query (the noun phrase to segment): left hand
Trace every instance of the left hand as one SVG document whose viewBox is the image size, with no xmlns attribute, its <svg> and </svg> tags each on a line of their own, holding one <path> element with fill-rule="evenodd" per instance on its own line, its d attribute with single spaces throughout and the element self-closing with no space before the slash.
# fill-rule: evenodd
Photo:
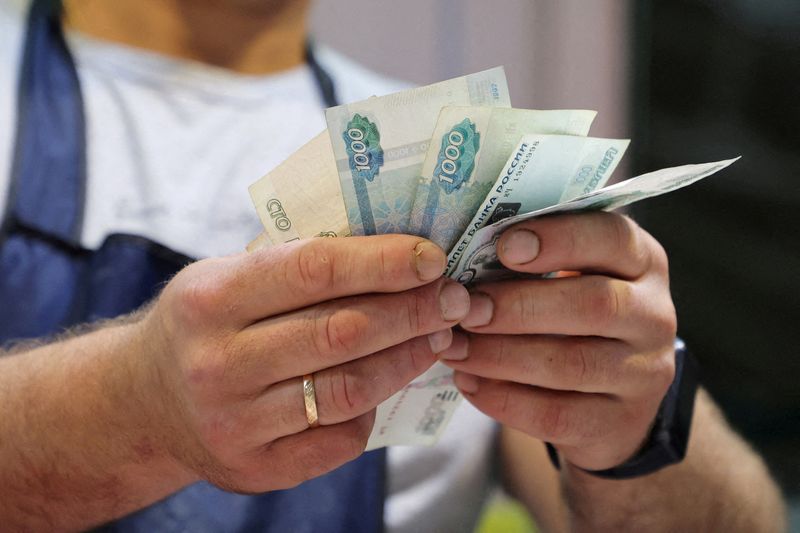
<svg viewBox="0 0 800 533">
<path fill-rule="evenodd" d="M 465 397 L 481 411 L 503 423 L 556 446 L 564 461 L 585 469 L 596 470 L 614 467 L 635 454 L 648 434 L 659 405 L 674 377 L 673 343 L 676 332 L 676 315 L 669 291 L 667 256 L 656 240 L 623 214 L 595 212 L 555 216 L 524 222 L 509 229 L 497 243 L 499 258 L 506 267 L 517 272 L 538 274 L 559 271 L 575 271 L 581 274 L 553 279 L 531 279 L 478 284 L 471 290 L 471 311 L 460 323 L 465 332 L 457 333 L 450 348 L 439 357 L 456 371 L 454 381 Z"/>
</svg>

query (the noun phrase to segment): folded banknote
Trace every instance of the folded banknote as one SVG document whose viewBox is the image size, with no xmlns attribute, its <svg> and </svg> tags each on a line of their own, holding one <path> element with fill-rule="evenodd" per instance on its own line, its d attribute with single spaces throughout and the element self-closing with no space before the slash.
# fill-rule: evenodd
<svg viewBox="0 0 800 533">
<path fill-rule="evenodd" d="M 326 111 L 328 128 L 251 186 L 249 192 L 265 230 L 247 248 L 251 252 L 297 239 L 410 232 L 431 239 L 449 253 L 445 274 L 464 284 L 514 277 L 498 260 L 496 246 L 501 233 L 514 224 L 537 217 L 587 210 L 609 210 L 683 187 L 732 165 L 736 159 L 664 169 L 605 187 L 629 145 L 629 140 L 586 137 L 596 112 L 580 110 L 525 110 L 512 108 L 502 67 L 440 83 L 332 108 Z M 432 445 L 438 440 L 462 399 L 452 380 L 452 370 L 439 362 L 379 406 L 368 449 L 392 445 Z"/>
</svg>

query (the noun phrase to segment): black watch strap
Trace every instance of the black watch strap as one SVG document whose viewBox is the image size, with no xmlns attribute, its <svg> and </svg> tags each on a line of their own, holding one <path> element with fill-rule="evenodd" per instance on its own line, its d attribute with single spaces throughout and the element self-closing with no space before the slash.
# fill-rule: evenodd
<svg viewBox="0 0 800 533">
<path fill-rule="evenodd" d="M 610 479 L 628 479 L 649 474 L 667 466 L 680 462 L 685 456 L 687 448 L 696 392 L 699 378 L 699 369 L 696 361 L 686 348 L 685 343 L 680 339 L 675 340 L 675 378 L 661 403 L 649 436 L 638 453 L 624 463 L 608 469 L 584 471 L 595 476 Z M 559 458 L 554 446 L 545 442 L 550 460 L 556 468 L 560 468 Z"/>
</svg>

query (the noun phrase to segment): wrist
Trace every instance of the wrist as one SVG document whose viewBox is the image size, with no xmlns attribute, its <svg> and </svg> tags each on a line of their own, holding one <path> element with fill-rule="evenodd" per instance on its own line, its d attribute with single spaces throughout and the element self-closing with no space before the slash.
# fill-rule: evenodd
<svg viewBox="0 0 800 533">
<path fill-rule="evenodd" d="M 119 399 L 121 413 L 130 413 L 131 442 L 134 460 L 150 463 L 158 472 L 158 477 L 164 477 L 182 486 L 199 480 L 198 476 L 187 465 L 184 459 L 185 445 L 182 410 L 176 386 L 165 368 L 163 359 L 168 350 L 152 326 L 151 310 L 137 320 L 121 326 L 118 334 L 124 349 L 115 356 L 121 370 L 115 377 L 118 382 L 118 390 L 126 392 Z"/>
<path fill-rule="evenodd" d="M 148 398 L 153 386 L 147 383 L 149 372 L 140 351 L 140 334 L 136 325 L 117 321 L 95 331 L 23 352 L 0 361 L 0 433 L 8 437 L 0 443 L 0 514 L 7 511 L 12 520 L 25 525 L 22 529 L 39 529 L 53 521 L 68 529 L 82 529 L 127 514 L 164 497 L 192 481 L 192 475 L 168 454 L 164 436 L 168 432 L 160 428 L 158 410 Z M 26 515 L 23 509 L 38 509 L 38 514 Z"/>
<path fill-rule="evenodd" d="M 75 345 L 66 351 L 64 362 L 69 366 L 63 380 L 74 383 L 73 388 L 83 381 L 84 394 L 79 402 L 73 397 L 64 399 L 64 403 L 71 403 L 76 411 L 74 417 L 87 421 L 83 427 L 87 439 L 105 443 L 106 454 L 97 458 L 99 467 L 104 463 L 108 472 L 116 472 L 122 485 L 133 495 L 157 494 L 162 497 L 196 480 L 172 452 L 172 442 L 179 438 L 174 430 L 175 424 L 170 413 L 170 401 L 166 392 L 167 388 L 154 363 L 153 345 L 148 336 L 148 329 L 142 316 L 134 315 L 117 320 L 98 330 L 71 340 Z"/>
</svg>

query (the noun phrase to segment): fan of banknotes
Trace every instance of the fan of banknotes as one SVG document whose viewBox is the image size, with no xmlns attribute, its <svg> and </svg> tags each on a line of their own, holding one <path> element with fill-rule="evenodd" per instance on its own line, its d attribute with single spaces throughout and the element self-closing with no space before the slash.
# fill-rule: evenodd
<svg viewBox="0 0 800 533">
<path fill-rule="evenodd" d="M 403 233 L 426 237 L 449 252 L 445 275 L 464 283 L 498 279 L 510 274 L 497 260 L 496 243 L 504 228 L 523 220 L 554 213 L 587 210 L 610 210 L 685 186 L 728 167 L 735 159 L 659 170 L 604 187 L 628 148 L 629 140 L 587 137 L 596 112 L 585 110 L 533 110 L 512 108 L 503 67 L 496 68 L 419 88 L 326 109 L 327 128 L 265 176 L 250 186 L 250 194 L 265 231 L 247 247 L 250 251 L 302 238 Z M 461 399 L 447 368 L 439 363 L 379 407 L 369 448 L 398 444 L 434 444 Z"/>
</svg>

